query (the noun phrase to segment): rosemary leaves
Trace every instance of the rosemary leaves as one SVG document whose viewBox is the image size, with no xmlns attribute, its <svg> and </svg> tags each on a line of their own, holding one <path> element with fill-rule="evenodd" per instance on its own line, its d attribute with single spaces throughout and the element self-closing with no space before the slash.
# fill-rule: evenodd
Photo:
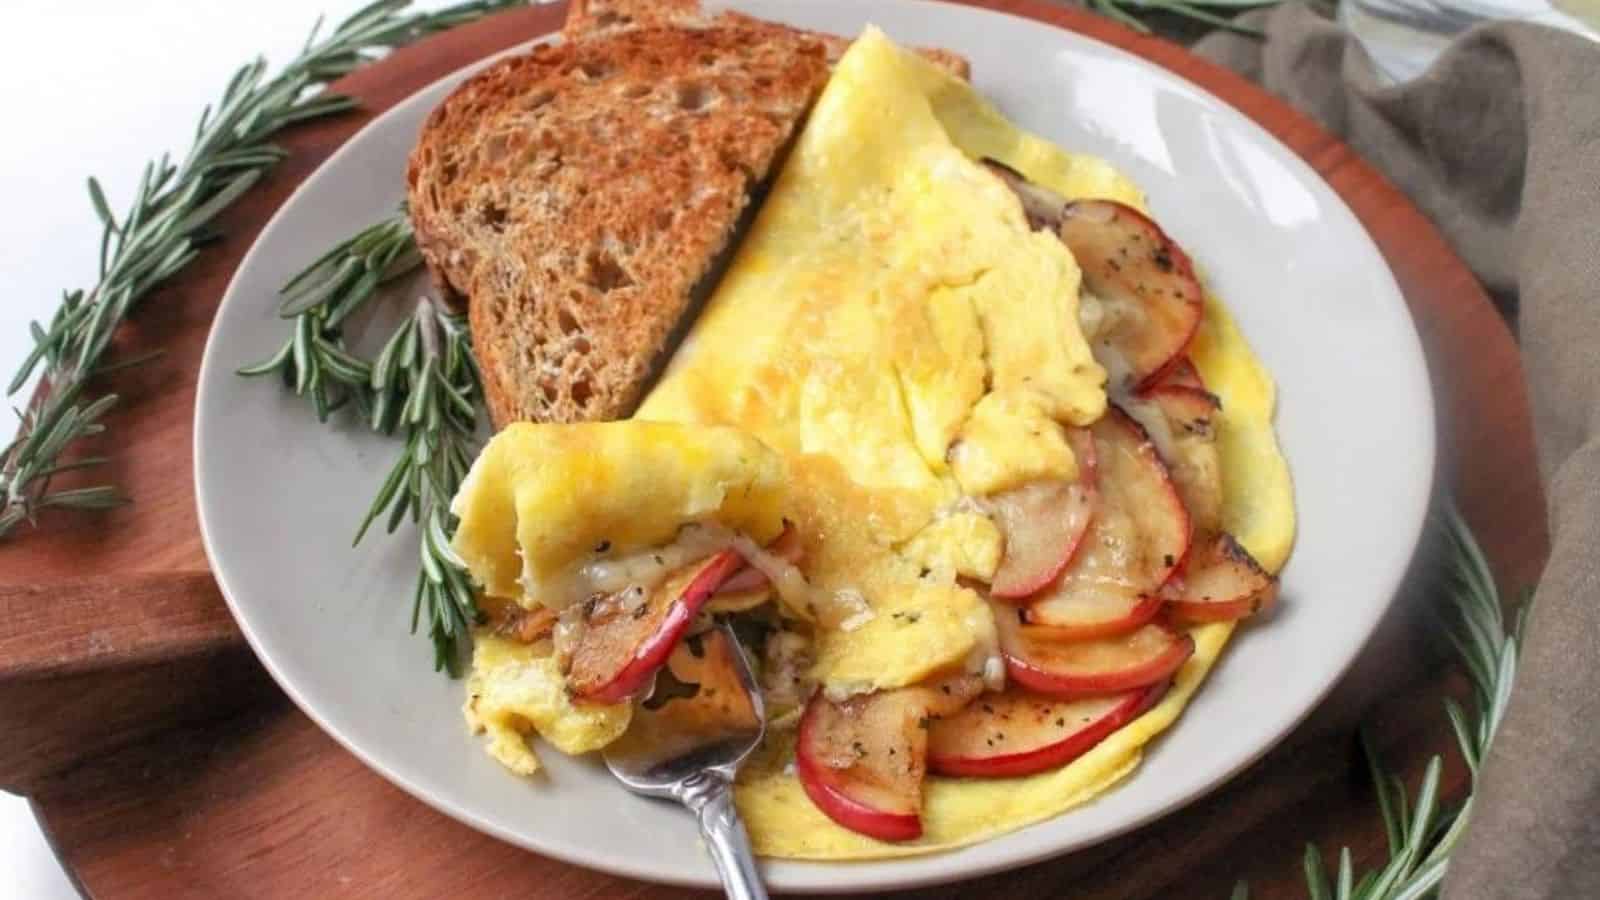
<svg viewBox="0 0 1600 900">
<path fill-rule="evenodd" d="M 96 179 L 88 179 L 90 201 L 102 225 L 98 283 L 89 289 L 67 292 L 48 326 L 32 324 L 35 345 L 7 389 L 13 395 L 37 372 L 42 372 L 41 386 L 23 411 L 15 438 L 0 453 L 0 537 L 48 506 L 101 510 L 127 501 L 112 485 L 52 491 L 51 478 L 68 470 L 93 468 L 106 460 L 94 456 L 63 462 L 62 455 L 78 441 L 104 432 L 103 416 L 118 402 L 117 394 L 89 397 L 90 380 L 95 375 L 145 362 L 151 357 L 106 360 L 113 332 L 151 292 L 187 266 L 216 234 L 210 224 L 288 154 L 270 139 L 294 124 L 343 112 L 356 106 L 354 99 L 324 90 L 327 85 L 392 48 L 512 5 L 514 0 L 476 0 L 429 13 L 405 14 L 409 0 L 377 0 L 350 16 L 322 40 L 315 27 L 300 55 L 272 79 L 260 58 L 236 71 L 216 104 L 203 112 L 189 152 L 176 164 L 166 156 L 147 164 L 127 212 L 118 217 Z M 334 373 L 336 364 L 307 370 Z"/>
<path fill-rule="evenodd" d="M 1517 668 L 1517 656 L 1522 630 L 1521 616 L 1508 628 L 1492 573 L 1470 529 L 1452 505 L 1446 504 L 1431 524 L 1443 539 L 1447 556 L 1444 582 L 1438 586 L 1448 600 L 1455 620 L 1451 634 L 1472 686 L 1472 709 L 1468 711 L 1447 697 L 1445 707 L 1476 788 L 1479 766 L 1492 741 L 1506 709 Z M 1365 731 L 1362 743 L 1387 837 L 1389 858 L 1384 866 L 1356 878 L 1350 848 L 1341 848 L 1337 869 L 1331 881 L 1315 845 L 1306 847 L 1303 864 L 1309 897 L 1342 900 L 1414 900 L 1434 896 L 1454 848 L 1465 831 L 1474 804 L 1471 795 L 1455 810 L 1440 808 L 1442 761 L 1437 755 L 1429 761 L 1414 800 L 1408 801 L 1404 786 L 1396 776 L 1386 773 Z M 1249 900 L 1248 886 L 1241 882 L 1233 891 L 1233 900 Z"/>
<path fill-rule="evenodd" d="M 419 569 L 411 627 L 415 632 L 426 609 L 436 668 L 455 673 L 460 642 L 480 614 L 464 567 L 449 546 L 455 523 L 447 508 L 476 454 L 480 380 L 464 318 L 426 295 L 418 300 L 412 314 L 399 323 L 370 362 L 345 343 L 344 327 L 352 314 L 383 293 L 379 288 L 413 271 L 420 263 L 409 221 L 402 210 L 335 246 L 292 279 L 281 289 L 280 314 L 293 323 L 284 345 L 268 359 L 237 372 L 248 377 L 279 375 L 286 387 L 306 398 L 320 422 L 348 403 L 371 429 L 385 435 L 404 433 L 405 443 L 355 534 L 357 544 L 380 518 L 390 534 L 408 519 L 420 528 Z"/>
</svg>

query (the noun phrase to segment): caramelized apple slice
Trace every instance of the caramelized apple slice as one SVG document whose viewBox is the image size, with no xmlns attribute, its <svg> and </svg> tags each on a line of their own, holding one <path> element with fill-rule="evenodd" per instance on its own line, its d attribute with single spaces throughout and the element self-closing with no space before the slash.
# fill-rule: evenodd
<svg viewBox="0 0 1600 900">
<path fill-rule="evenodd" d="M 1040 603 L 1049 603 L 1048 608 L 1036 612 L 1031 606 L 1024 615 L 1031 624 L 1041 620 L 1048 624 L 1032 624 L 1041 630 L 1049 629 L 1056 640 L 1089 640 L 1113 636 L 1133 630 L 1153 620 L 1163 607 L 1165 599 L 1160 590 L 1146 595 L 1118 590 L 1080 591 L 1045 595 Z"/>
<path fill-rule="evenodd" d="M 746 565 L 740 569 L 719 588 L 718 595 L 743 594 L 764 589 L 769 586 L 769 580 L 761 570 L 753 566 Z M 798 531 L 792 523 L 785 522 L 783 531 L 764 549 L 790 564 L 798 564 L 803 553 L 803 543 Z"/>
<path fill-rule="evenodd" d="M 1265 571 L 1231 534 L 1221 533 L 1200 547 L 1189 561 L 1183 575 L 1173 583 L 1169 605 L 1174 614 L 1191 621 L 1228 621 L 1240 619 L 1272 606 L 1276 599 L 1278 584 L 1276 578 Z"/>
<path fill-rule="evenodd" d="M 1133 390 L 1152 385 L 1182 357 L 1202 318 L 1204 298 L 1187 254 L 1153 221 L 1133 208 L 1114 201 L 1097 199 L 1068 201 L 1052 191 L 1029 181 L 1019 172 L 993 159 L 984 159 L 984 164 L 1007 184 L 1018 197 L 1031 226 L 1054 229 L 1073 254 L 1083 272 L 1086 288 L 1108 306 L 1110 331 L 1097 336 L 1126 362 L 1125 383 L 1118 387 Z"/>
<path fill-rule="evenodd" d="M 1148 621 L 1159 608 L 1158 590 L 1178 567 L 1189 547 L 1189 518 L 1163 462 L 1142 428 L 1115 404 L 1092 428 L 1100 494 L 1095 514 L 1081 548 L 1053 587 L 1031 599 L 1024 614 L 1029 623 L 1058 629 L 1057 638 L 1094 637 L 1130 630 Z"/>
<path fill-rule="evenodd" d="M 1116 694 L 1070 700 L 1033 693 L 1013 684 L 999 694 L 985 694 L 954 715 L 934 722 L 929 733 L 928 770 L 941 775 L 994 778 L 1021 776 L 1059 767 L 1082 755 L 1156 703 L 1169 687 L 1169 681 Z"/>
<path fill-rule="evenodd" d="M 585 602 L 581 630 L 573 649 L 567 684 L 581 701 L 617 703 L 639 692 L 668 657 L 690 623 L 714 592 L 743 562 L 734 550 L 724 550 L 701 562 L 676 571 L 651 590 L 633 588 Z"/>
<path fill-rule="evenodd" d="M 1218 398 L 1201 388 L 1164 382 L 1144 395 L 1144 402 L 1155 405 L 1166 424 L 1166 442 L 1159 449 L 1190 518 L 1194 532 L 1201 534 L 1211 534 L 1221 529 L 1222 488 L 1220 455 L 1216 443 L 1214 420 L 1221 406 Z"/>
<path fill-rule="evenodd" d="M 622 740 L 607 751 L 651 765 L 732 740 L 752 740 L 761 727 L 760 716 L 741 676 L 734 637 L 721 627 L 686 637 L 673 649 L 664 667 L 657 672 L 652 693 L 634 710 L 631 722 Z"/>
<path fill-rule="evenodd" d="M 1023 624 L 1015 610 L 996 604 L 996 622 L 1008 674 L 1017 684 L 1041 693 L 1067 697 L 1119 692 L 1158 683 L 1171 676 L 1194 652 L 1193 638 L 1160 622 L 1149 623 L 1125 634 L 1091 640 L 1062 640 L 1054 630 Z"/>
<path fill-rule="evenodd" d="M 1128 366 L 1123 388 L 1138 389 L 1153 384 L 1182 357 L 1202 318 L 1203 306 L 1201 289 L 1187 254 L 1153 221 L 1133 208 L 1108 200 L 1079 200 L 1064 206 L 1058 233 L 1083 270 L 1085 287 L 1107 306 L 1110 329 L 1096 338 L 1119 353 Z"/>
<path fill-rule="evenodd" d="M 921 835 L 921 791 L 925 775 L 928 727 L 934 718 L 956 714 L 984 689 L 980 677 L 962 674 L 927 684 L 859 696 L 835 704 L 820 691 L 813 695 L 802 718 L 796 746 L 796 770 L 804 791 L 823 813 L 843 827 L 885 841 L 911 840 Z"/>
<path fill-rule="evenodd" d="M 1179 358 L 1166 373 L 1151 389 L 1158 390 L 1167 387 L 1181 387 L 1205 390 L 1205 383 L 1189 357 L 1186 355 Z"/>
<path fill-rule="evenodd" d="M 1020 172 L 997 160 L 985 157 L 981 163 L 1005 183 L 1018 198 L 1022 205 L 1025 216 L 1030 226 L 1036 230 L 1047 229 L 1055 232 L 1065 214 L 1066 199 L 1048 188 L 1035 184 Z"/>
<path fill-rule="evenodd" d="M 990 511 L 1005 540 L 1005 551 L 990 586 L 991 596 L 1003 599 L 1021 599 L 1036 593 L 1054 581 L 1071 561 L 1090 525 L 1096 504 L 1096 469 L 1094 443 L 1085 429 L 1074 429 L 1068 434 L 1080 469 L 1077 482 L 1046 481 L 1030 483 L 990 497 Z"/>
<path fill-rule="evenodd" d="M 796 771 L 802 787 L 819 810 L 844 828 L 884 841 L 907 841 L 921 836 L 921 791 L 925 773 L 926 741 L 924 699 L 918 691 L 896 690 L 860 696 L 835 704 L 819 691 L 813 696 L 800 722 L 796 750 Z"/>
<path fill-rule="evenodd" d="M 1142 396 L 1159 406 L 1170 424 L 1178 432 L 1214 439 L 1213 420 L 1220 409 L 1220 402 L 1217 397 L 1203 388 L 1179 384 L 1171 384 L 1164 381 Z"/>
<path fill-rule="evenodd" d="M 531 644 L 550 636 L 558 619 L 558 614 L 548 607 L 540 606 L 525 608 L 513 601 L 503 598 L 486 595 L 479 598 L 479 608 L 485 615 L 485 624 L 498 636 L 526 644 Z"/>
</svg>

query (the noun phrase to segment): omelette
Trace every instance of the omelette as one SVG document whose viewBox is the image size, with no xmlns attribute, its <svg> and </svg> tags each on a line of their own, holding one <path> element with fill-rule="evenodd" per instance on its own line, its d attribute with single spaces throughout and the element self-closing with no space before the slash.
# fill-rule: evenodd
<svg viewBox="0 0 1600 900">
<path fill-rule="evenodd" d="M 1148 218 L 1144 194 L 1105 161 L 1066 152 L 1014 126 L 973 89 L 869 28 L 842 57 L 720 284 L 632 421 L 584 425 L 513 425 L 490 441 L 455 500 L 455 549 L 483 590 L 491 621 L 477 636 L 464 713 L 493 756 L 520 775 L 539 771 L 531 735 L 568 754 L 598 750 L 628 734 L 657 675 L 714 613 L 754 623 L 770 736 L 739 776 L 735 799 L 758 854 L 796 859 L 881 859 L 973 843 L 1056 815 L 1101 793 L 1137 769 L 1143 747 L 1176 719 L 1243 618 L 1271 601 L 1295 534 L 1291 483 L 1272 428 L 1275 387 L 1219 300 L 1204 292 L 1187 259 Z"/>
</svg>

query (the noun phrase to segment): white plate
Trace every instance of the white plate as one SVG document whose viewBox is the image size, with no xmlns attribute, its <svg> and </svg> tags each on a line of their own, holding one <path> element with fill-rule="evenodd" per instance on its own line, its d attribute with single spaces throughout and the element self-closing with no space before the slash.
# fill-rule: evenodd
<svg viewBox="0 0 1600 900">
<path fill-rule="evenodd" d="M 1068 147 L 1109 157 L 1148 191 L 1156 217 L 1203 267 L 1280 385 L 1279 433 L 1293 473 L 1301 524 L 1297 549 L 1283 576 L 1283 604 L 1268 626 L 1243 630 L 1184 715 L 1125 783 L 1090 804 L 1039 825 L 960 851 L 898 861 L 848 864 L 768 863 L 764 869 L 773 888 L 800 891 L 880 889 L 954 880 L 1014 867 L 1094 843 L 1152 820 L 1215 787 L 1268 750 L 1310 711 L 1351 662 L 1391 600 L 1420 533 L 1433 474 L 1433 411 L 1418 339 L 1394 280 L 1372 242 L 1340 199 L 1309 167 L 1243 115 L 1190 83 L 1118 49 L 1035 22 L 965 7 L 898 0 L 763 0 L 738 5 L 759 15 L 846 34 L 874 22 L 902 42 L 954 48 L 971 58 L 976 84 L 1018 122 Z M 462 686 L 431 672 L 429 646 L 407 632 L 418 542 L 409 531 L 349 547 L 354 528 L 395 455 L 397 444 L 352 425 L 322 426 L 272 379 L 242 380 L 233 370 L 270 354 L 288 334 L 276 313 L 276 288 L 332 243 L 393 210 L 401 198 L 405 157 L 426 114 L 466 72 L 443 79 L 380 117 L 324 164 L 282 208 L 242 263 L 220 308 L 205 356 L 197 402 L 195 459 L 200 520 L 213 570 L 246 636 L 270 672 L 306 713 L 367 764 L 429 805 L 504 840 L 574 863 L 649 880 L 698 885 L 716 883 L 689 816 L 679 809 L 626 795 L 595 763 L 545 751 L 548 779 L 518 780 L 490 759 L 462 725 Z"/>
</svg>

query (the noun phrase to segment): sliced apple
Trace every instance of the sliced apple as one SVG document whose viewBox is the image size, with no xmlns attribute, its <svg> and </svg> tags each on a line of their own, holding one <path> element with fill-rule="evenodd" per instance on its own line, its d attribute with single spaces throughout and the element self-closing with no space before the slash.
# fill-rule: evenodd
<svg viewBox="0 0 1600 900">
<path fill-rule="evenodd" d="M 1190 434 L 1214 439 L 1215 432 L 1213 422 L 1221 407 L 1219 399 L 1202 387 L 1163 382 L 1142 395 L 1159 407 L 1178 436 Z"/>
<path fill-rule="evenodd" d="M 1151 594 L 1131 593 L 1117 588 L 1099 591 L 1081 590 L 1046 595 L 1038 602 L 1051 604 L 1039 612 L 1030 607 L 1025 614 L 1031 624 L 1036 618 L 1048 624 L 1032 624 L 1037 629 L 1049 629 L 1056 640 L 1090 640 L 1118 635 L 1140 627 L 1153 620 L 1164 606 L 1165 600 L 1159 589 Z"/>
<path fill-rule="evenodd" d="M 1108 696 L 1062 699 L 1034 693 L 1013 684 L 1000 693 L 982 695 L 958 713 L 934 722 L 929 733 L 928 770 L 941 775 L 990 778 L 1022 776 L 1058 767 L 1078 758 L 1156 703 L 1169 687 L 1169 681 Z"/>
<path fill-rule="evenodd" d="M 1001 562 L 991 582 L 990 595 L 1003 599 L 1023 599 L 1049 586 L 1069 564 L 1088 531 L 1097 501 L 1095 449 L 1086 429 L 1074 429 L 1068 434 L 1080 469 L 1077 482 L 1047 481 L 1033 482 L 990 497 L 990 511 L 1006 542 Z"/>
<path fill-rule="evenodd" d="M 1135 209 L 1111 200 L 1070 201 L 1063 209 L 1058 233 L 1083 270 L 1085 287 L 1103 302 L 1109 315 L 1109 330 L 1097 338 L 1118 353 L 1127 365 L 1124 388 L 1137 390 L 1155 383 L 1181 359 L 1200 322 L 1203 310 L 1202 292 L 1188 256 L 1154 221 Z"/>
<path fill-rule="evenodd" d="M 796 771 L 803 789 L 819 810 L 844 828 L 884 841 L 907 841 L 921 836 L 921 795 L 926 756 L 925 699 L 919 691 L 897 690 L 854 697 L 839 704 L 831 701 L 819 690 L 810 701 L 800 722 L 796 748 Z"/>
<path fill-rule="evenodd" d="M 1194 639 L 1157 620 L 1124 634 L 1090 640 L 1063 640 L 1055 630 L 1022 623 L 1016 610 L 996 604 L 996 623 L 1008 675 L 1021 686 L 1053 696 L 1073 697 L 1120 692 L 1165 681 L 1194 653 Z"/>
<path fill-rule="evenodd" d="M 983 680 L 979 675 L 959 674 L 947 677 L 933 683 L 905 689 L 922 692 L 922 707 L 926 715 L 935 719 L 957 713 L 985 690 Z"/>
<path fill-rule="evenodd" d="M 1033 183 L 1020 172 L 993 158 L 983 158 L 982 164 L 1005 183 L 1018 198 L 1022 205 L 1025 216 L 1032 228 L 1055 230 L 1064 216 L 1067 203 L 1064 197 L 1047 188 Z"/>
<path fill-rule="evenodd" d="M 608 753 L 617 752 L 640 761 L 663 762 L 732 739 L 752 737 L 761 727 L 760 716 L 742 678 L 735 639 L 723 628 L 716 628 L 682 639 L 669 655 L 666 665 L 656 673 L 652 694 L 635 708 L 626 735 Z"/>
<path fill-rule="evenodd" d="M 724 550 L 701 562 L 676 571 L 651 590 L 633 588 L 585 602 L 581 629 L 573 648 L 567 683 L 578 699 L 592 702 L 614 703 L 629 698 L 647 686 L 652 675 L 663 665 L 693 619 L 714 593 L 741 565 L 743 560 L 734 550 Z"/>
<path fill-rule="evenodd" d="M 1159 608 L 1158 591 L 1182 562 L 1190 541 L 1190 520 L 1166 467 L 1141 426 L 1114 404 L 1092 428 L 1099 490 L 1095 514 L 1080 548 L 1052 588 L 1031 598 L 1024 615 L 1029 623 L 1057 629 L 1057 638 L 1097 637 L 1130 630 L 1150 620 Z"/>
<path fill-rule="evenodd" d="M 1203 317 L 1203 293 L 1188 256 L 1155 222 L 1133 208 L 1114 201 L 1099 199 L 1069 201 L 1047 188 L 1032 183 L 1019 172 L 994 159 L 984 159 L 985 166 L 1011 188 L 1032 228 L 1053 228 L 1072 253 L 1083 271 L 1085 287 L 1101 300 L 1110 316 L 1110 330 L 1096 338 L 1115 351 L 1126 366 L 1124 389 L 1135 390 L 1152 385 L 1179 362 Z"/>
<path fill-rule="evenodd" d="M 746 564 L 724 583 L 718 590 L 719 595 L 745 594 L 767 588 L 770 584 L 767 577 L 760 569 Z M 792 523 L 785 522 L 783 531 L 764 549 L 788 563 L 797 564 L 803 555 L 803 543 L 798 531 Z"/>
<path fill-rule="evenodd" d="M 1182 575 L 1172 586 L 1169 606 L 1174 614 L 1191 621 L 1233 621 L 1271 607 L 1276 601 L 1278 580 L 1266 571 L 1232 535 L 1220 533 L 1197 549 Z"/>
<path fill-rule="evenodd" d="M 1164 382 L 1144 395 L 1144 401 L 1155 406 L 1167 424 L 1166 446 L 1160 448 L 1196 533 L 1210 534 L 1220 530 L 1223 498 L 1220 454 L 1216 443 L 1215 418 L 1220 408 L 1220 400 L 1202 388 Z"/>
<path fill-rule="evenodd" d="M 522 643 L 531 644 L 550 636 L 558 619 L 558 613 L 545 606 L 524 607 L 513 601 L 503 598 L 486 595 L 479 598 L 479 606 L 485 615 L 485 622 L 496 635 Z"/>
<path fill-rule="evenodd" d="M 959 673 L 930 683 L 854 697 L 842 702 L 832 702 L 820 690 L 812 696 L 801 719 L 796 748 L 796 772 L 805 792 L 822 812 L 841 826 L 884 841 L 912 840 L 921 835 L 921 792 L 926 770 L 927 732 L 935 718 L 957 714 L 984 690 L 981 677 Z"/>
<path fill-rule="evenodd" d="M 1183 387 L 1204 390 L 1206 385 L 1189 357 L 1186 355 L 1179 358 L 1160 380 L 1150 387 L 1149 390 L 1159 390 L 1166 387 Z"/>
</svg>

